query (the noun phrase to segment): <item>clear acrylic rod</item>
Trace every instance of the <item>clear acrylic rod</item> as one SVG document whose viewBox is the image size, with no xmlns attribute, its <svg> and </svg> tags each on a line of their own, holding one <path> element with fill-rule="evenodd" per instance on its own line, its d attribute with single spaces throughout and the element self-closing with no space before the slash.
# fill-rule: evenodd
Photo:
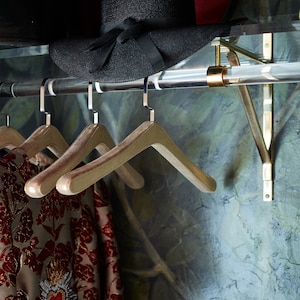
<svg viewBox="0 0 300 300">
<path fill-rule="evenodd" d="M 224 74 L 223 80 L 228 85 L 258 85 L 270 83 L 293 83 L 300 82 L 300 62 L 292 63 L 277 63 L 250 65 L 245 65 L 229 67 L 224 67 L 228 70 Z M 149 89 L 168 89 L 191 88 L 201 88 L 208 87 L 207 78 L 207 68 L 197 68 L 193 69 L 171 69 L 149 77 Z M 39 90 L 42 80 L 38 81 L 24 82 L 11 82 L 5 81 L 0 84 L 0 97 L 13 97 L 32 96 L 39 95 Z M 57 78 L 51 82 L 51 91 L 45 89 L 45 95 L 52 95 L 86 93 L 88 81 L 79 80 L 74 78 Z M 139 90 L 143 90 L 143 79 L 131 82 L 117 83 L 99 83 L 102 92 L 132 91 Z"/>
</svg>

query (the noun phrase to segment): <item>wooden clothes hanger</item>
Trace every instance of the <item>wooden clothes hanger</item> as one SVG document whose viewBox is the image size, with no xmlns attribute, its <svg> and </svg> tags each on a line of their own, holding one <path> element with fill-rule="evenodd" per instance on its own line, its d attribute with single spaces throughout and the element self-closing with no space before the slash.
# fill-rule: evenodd
<svg viewBox="0 0 300 300">
<path fill-rule="evenodd" d="M 41 126 L 34 131 L 18 148 L 23 150 L 29 158 L 31 158 L 41 151 L 47 148 L 57 157 L 60 157 L 66 150 L 69 146 L 57 128 L 50 124 Z"/>
<path fill-rule="evenodd" d="M 57 157 L 60 157 L 66 150 L 69 146 L 57 128 L 51 125 L 51 115 L 45 111 L 44 90 L 47 79 L 44 79 L 41 85 L 40 90 L 40 111 L 44 113 L 46 117 L 45 125 L 43 125 L 36 129 L 22 144 L 17 147 L 24 151 L 29 158 L 32 158 L 43 150 L 47 148 Z"/>
<path fill-rule="evenodd" d="M 8 126 L 1 126 L 0 129 L 0 149 L 6 148 L 10 150 L 17 147 L 22 144 L 25 140 L 25 138 L 16 130 Z"/>
<path fill-rule="evenodd" d="M 24 143 L 26 139 L 16 130 L 14 128 L 10 127 L 10 120 L 9 115 L 6 115 L 6 125 L 0 127 L 0 149 L 4 149 L 5 148 L 9 150 L 14 150 L 12 149 L 18 148 Z M 36 165 L 41 165 L 41 166 L 49 164 L 53 161 L 43 153 L 37 153 L 34 158 L 30 158 L 30 162 Z"/>
<path fill-rule="evenodd" d="M 10 150 L 17 147 L 25 141 L 25 139 L 18 131 L 11 127 L 10 126 L 10 116 L 7 114 L 1 113 L 1 115 L 5 115 L 6 121 L 6 125 L 0 127 L 0 149 L 2 149 L 6 148 Z"/>
<path fill-rule="evenodd" d="M 107 153 L 93 161 L 62 176 L 57 182 L 56 187 L 59 192 L 66 195 L 70 195 L 77 194 L 108 174 L 147 148 L 151 146 L 155 149 L 165 158 L 184 176 L 202 192 L 213 192 L 216 188 L 216 183 L 214 179 L 202 171 L 189 160 L 177 146 L 166 132 L 163 127 L 154 121 L 154 111 L 148 106 L 147 97 L 147 79 L 145 79 L 144 90 L 144 104 L 150 111 L 150 120 L 143 123 L 120 143 Z"/>
<path fill-rule="evenodd" d="M 115 143 L 104 125 L 98 123 L 98 113 L 94 114 L 94 124 L 88 125 L 66 151 L 63 155 L 46 169 L 25 183 L 25 191 L 30 197 L 39 198 L 49 193 L 56 185 L 58 179 L 65 174 L 78 166 L 91 151 L 95 149 L 102 155 L 106 153 L 111 149 L 115 147 Z M 130 188 L 138 189 L 144 186 L 144 178 L 128 163 L 124 163 L 114 170 L 120 177 Z M 92 85 L 89 84 L 88 97 L 89 107 L 90 111 L 92 108 Z"/>
</svg>

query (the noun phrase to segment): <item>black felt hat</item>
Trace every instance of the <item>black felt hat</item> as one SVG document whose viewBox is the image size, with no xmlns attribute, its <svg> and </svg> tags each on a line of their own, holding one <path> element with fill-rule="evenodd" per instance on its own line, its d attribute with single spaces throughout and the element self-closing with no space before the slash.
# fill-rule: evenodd
<svg viewBox="0 0 300 300">
<path fill-rule="evenodd" d="M 91 38 L 67 38 L 50 44 L 50 54 L 54 62 L 65 72 L 75 77 L 86 80 L 104 82 L 122 82 L 140 79 L 166 69 L 185 59 L 210 42 L 216 37 L 228 34 L 229 24 L 222 21 L 228 18 L 228 13 L 233 6 L 234 1 L 224 0 L 101 0 L 101 23 L 99 37 Z M 206 24 L 211 22 L 215 24 Z"/>
</svg>

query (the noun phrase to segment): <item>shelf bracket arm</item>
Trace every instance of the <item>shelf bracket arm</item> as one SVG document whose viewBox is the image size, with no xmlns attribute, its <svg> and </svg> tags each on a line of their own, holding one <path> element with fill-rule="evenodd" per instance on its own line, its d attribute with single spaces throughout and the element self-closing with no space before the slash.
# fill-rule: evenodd
<svg viewBox="0 0 300 300">
<path fill-rule="evenodd" d="M 245 85 L 239 85 L 238 89 L 247 119 L 262 162 L 263 192 L 263 201 L 273 201 L 273 171 L 272 152 L 273 130 L 273 84 L 264 84 L 263 89 L 264 100 L 263 101 L 263 128 L 262 130 L 247 86 Z M 208 68 L 207 80 L 209 87 L 225 86 L 229 84 L 224 79 L 224 75 L 227 71 L 227 68 L 220 66 L 220 44 L 216 43 L 214 44 L 216 51 L 216 56 L 215 66 Z M 265 33 L 263 36 L 263 58 L 259 63 L 270 63 L 273 59 L 273 38 L 271 33 Z M 227 46 L 229 50 L 227 56 L 230 66 L 239 66 L 240 64 L 239 59 L 234 48 L 233 50 L 229 42 L 226 46 Z M 221 44 L 225 47 L 224 43 Z M 249 58 L 253 58 L 253 54 L 252 56 Z"/>
</svg>

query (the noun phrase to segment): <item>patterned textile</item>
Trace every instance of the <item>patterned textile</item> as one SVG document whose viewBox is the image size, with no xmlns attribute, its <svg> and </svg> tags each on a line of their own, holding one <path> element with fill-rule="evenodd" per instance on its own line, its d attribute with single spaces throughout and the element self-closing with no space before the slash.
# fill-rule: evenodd
<svg viewBox="0 0 300 300">
<path fill-rule="evenodd" d="M 99 181 L 95 187 L 94 194 L 96 210 L 97 223 L 101 227 L 102 242 L 104 255 L 102 256 L 104 259 L 103 263 L 105 268 L 103 268 L 106 273 L 104 277 L 106 287 L 103 289 L 106 291 L 106 295 L 105 299 L 118 300 L 123 299 L 122 295 L 122 286 L 120 278 L 119 261 L 119 257 L 116 238 L 112 220 L 112 212 L 106 187 L 103 181 Z"/>
<path fill-rule="evenodd" d="M 104 182 L 100 182 L 95 190 L 89 189 L 78 195 L 72 196 L 64 196 L 54 190 L 48 195 L 40 199 L 33 199 L 27 196 L 24 191 L 24 182 L 36 174 L 35 166 L 30 163 L 24 153 L 20 149 L 15 149 L 0 159 L 0 299 L 7 300 L 15 299 L 46 300 L 77 300 L 122 299 L 122 288 L 120 282 L 118 263 L 118 252 L 111 220 L 111 211 Z M 106 288 L 100 288 L 106 282 Z M 102 259 L 107 264 L 101 264 Z M 103 278 L 102 274 L 107 274 Z"/>
</svg>

